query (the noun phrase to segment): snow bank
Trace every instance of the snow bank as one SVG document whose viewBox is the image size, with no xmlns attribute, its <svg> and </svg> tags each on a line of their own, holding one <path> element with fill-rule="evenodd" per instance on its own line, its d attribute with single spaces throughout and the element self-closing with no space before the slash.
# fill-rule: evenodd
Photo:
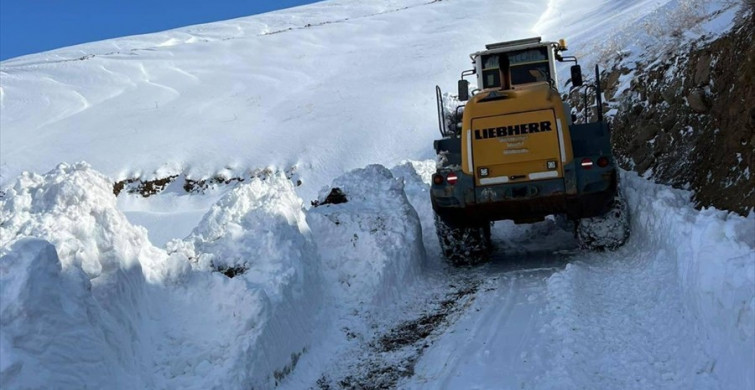
<svg viewBox="0 0 755 390">
<path fill-rule="evenodd" d="M 325 204 L 312 208 L 306 215 L 323 262 L 323 272 L 329 285 L 334 286 L 333 291 L 337 301 L 346 304 L 394 302 L 402 296 L 402 291 L 417 278 L 425 258 L 421 227 L 418 215 L 409 202 L 404 192 L 403 180 L 397 179 L 384 166 L 370 165 L 363 169 L 357 169 L 335 179 L 330 187 L 326 187 L 320 192 L 319 199 L 321 204 L 333 188 L 340 188 L 349 201 L 338 204 Z"/>
<path fill-rule="evenodd" d="M 638 239 L 664 251 L 676 262 L 679 283 L 683 292 L 684 306 L 699 322 L 709 342 L 704 346 L 708 353 L 716 359 L 715 370 L 724 388 L 755 388 L 755 348 L 755 241 L 755 213 L 746 218 L 730 213 L 713 209 L 696 210 L 691 206 L 690 197 L 692 193 L 650 183 L 633 173 L 626 173 L 623 177 L 633 219 L 632 230 Z"/>
<path fill-rule="evenodd" d="M 254 178 L 249 183 L 237 187 L 215 204 L 186 240 L 169 242 L 168 249 L 184 254 L 195 262 L 197 269 L 208 271 L 215 270 L 238 273 L 233 279 L 243 281 L 246 289 L 259 292 L 255 304 L 264 308 L 260 314 L 264 326 L 260 326 L 257 344 L 248 344 L 250 357 L 244 359 L 228 372 L 244 372 L 245 365 L 254 371 L 273 373 L 272 377 L 261 381 L 254 377 L 254 386 L 265 388 L 279 381 L 294 368 L 299 356 L 305 352 L 316 326 L 318 310 L 322 303 L 322 285 L 319 270 L 319 258 L 306 221 L 302 200 L 295 195 L 293 184 L 282 173 L 265 179 Z"/>
<path fill-rule="evenodd" d="M 173 241 L 171 254 L 150 245 L 143 228 L 132 226 L 117 209 L 110 180 L 83 164 L 61 165 L 45 175 L 23 174 L 0 202 L 0 266 L 2 327 L 0 331 L 0 385 L 11 388 L 46 387 L 53 384 L 62 388 L 270 388 L 290 371 L 310 341 L 314 312 L 320 302 L 316 269 L 317 255 L 306 227 L 301 201 L 294 196 L 291 183 L 282 177 L 242 185 L 216 204 L 187 242 Z M 231 279 L 209 266 L 244 264 L 248 271 Z"/>
<path fill-rule="evenodd" d="M 537 380 L 546 388 L 752 388 L 755 357 L 755 215 L 746 218 L 716 210 L 694 210 L 689 193 L 649 182 L 633 173 L 622 173 L 622 185 L 630 209 L 632 235 L 625 246 L 614 252 L 585 253 L 547 279 L 548 313 L 551 318 L 543 329 L 551 349 L 557 351 L 547 374 Z"/>
<path fill-rule="evenodd" d="M 434 213 L 430 199 L 429 189 L 432 175 L 436 169 L 436 162 L 433 158 L 432 160 L 416 161 L 407 161 L 392 168 L 391 171 L 394 176 L 404 181 L 404 191 L 408 200 L 417 213 L 421 223 L 423 237 L 422 238 L 427 254 L 428 263 L 436 262 L 436 265 L 447 265 L 441 256 L 441 252 L 438 239 L 435 230 Z"/>
<path fill-rule="evenodd" d="M 3 325 L 2 330 L 4 366 L 1 373 L 3 383 L 23 387 L 32 386 L 39 381 L 73 387 L 92 383 L 112 386 L 124 383 L 134 383 L 139 386 L 150 385 L 150 379 L 141 377 L 144 355 L 152 345 L 151 335 L 142 331 L 142 320 L 157 313 L 147 292 L 148 282 L 171 279 L 189 269 L 186 262 L 168 256 L 149 244 L 144 229 L 132 226 L 116 208 L 110 181 L 82 163 L 74 165 L 62 164 L 45 175 L 23 174 L 0 202 L 0 247 L 7 251 L 3 259 Z M 26 237 L 41 238 L 54 245 L 55 251 L 44 241 L 28 241 Z"/>
<path fill-rule="evenodd" d="M 0 345 L 0 388 L 46 388 L 54 384 L 59 388 L 79 388 L 86 385 L 96 388 L 106 388 L 114 382 L 131 383 L 138 388 L 144 385 L 134 373 L 127 370 L 135 363 L 119 352 L 116 343 L 127 341 L 119 324 L 105 318 L 103 311 L 93 297 L 89 280 L 80 268 L 74 267 L 64 270 L 53 245 L 41 239 L 23 238 L 0 250 L 0 314 L 1 318 Z"/>
<path fill-rule="evenodd" d="M 144 228 L 132 226 L 117 209 L 111 181 L 84 163 L 72 165 L 63 164 L 44 175 L 29 173 L 22 174 L 0 203 L 0 245 L 5 246 L 23 236 L 44 238 L 55 245 L 63 268 L 80 267 L 94 283 L 106 283 L 116 270 L 136 268 L 136 272 L 141 273 L 141 268 L 151 281 L 159 280 L 185 271 L 186 264 L 179 261 L 169 261 L 166 255 L 149 243 Z"/>
<path fill-rule="evenodd" d="M 2 281 L 2 329 L 0 333 L 0 383 L 5 387 L 43 387 L 52 383 L 68 388 L 91 386 L 99 388 L 271 388 L 285 378 L 321 332 L 327 316 L 334 314 L 334 306 L 324 304 L 324 293 L 349 309 L 368 302 L 376 307 L 397 302 L 403 290 L 417 278 L 425 258 L 420 220 L 404 193 L 404 180 L 411 181 L 412 192 L 421 197 L 425 184 L 410 164 L 399 169 L 407 179 L 395 178 L 388 169 L 376 165 L 348 173 L 332 182 L 346 193 L 348 203 L 316 207 L 306 213 L 291 181 L 281 174 L 241 184 L 218 200 L 187 239 L 168 242 L 168 252 L 151 245 L 143 228 L 131 225 L 117 207 L 110 180 L 84 164 L 62 165 L 45 175 L 23 174 L 0 202 L 2 221 L 0 228 L 0 277 Z"/>
<path fill-rule="evenodd" d="M 229 193 L 215 204 L 185 241 L 193 247 L 189 257 L 195 258 L 199 268 L 207 270 L 217 269 L 242 268 L 246 270 L 243 275 L 243 279 L 262 287 L 270 298 L 277 302 L 286 297 L 292 298 L 294 294 L 302 294 L 305 285 L 311 285 L 316 282 L 315 273 L 317 258 L 312 256 L 314 248 L 305 218 L 302 200 L 295 194 L 293 185 L 282 173 L 265 180 L 254 178 L 249 184 L 240 186 Z M 292 287 L 298 291 L 287 290 Z"/>
</svg>

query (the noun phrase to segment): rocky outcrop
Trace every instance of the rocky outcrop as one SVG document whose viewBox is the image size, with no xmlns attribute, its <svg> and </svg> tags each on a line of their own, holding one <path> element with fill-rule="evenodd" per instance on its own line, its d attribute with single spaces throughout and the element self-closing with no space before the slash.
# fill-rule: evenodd
<svg viewBox="0 0 755 390">
<path fill-rule="evenodd" d="M 753 39 L 755 17 L 749 4 L 731 32 L 714 39 L 703 37 L 672 49 L 663 51 L 652 57 L 647 54 L 642 62 L 630 63 L 619 57 L 601 75 L 602 87 L 608 100 L 606 107 L 611 114 L 614 148 L 623 168 L 636 171 L 657 181 L 694 192 L 694 200 L 699 207 L 713 206 L 747 215 L 755 206 L 755 45 Z"/>
</svg>

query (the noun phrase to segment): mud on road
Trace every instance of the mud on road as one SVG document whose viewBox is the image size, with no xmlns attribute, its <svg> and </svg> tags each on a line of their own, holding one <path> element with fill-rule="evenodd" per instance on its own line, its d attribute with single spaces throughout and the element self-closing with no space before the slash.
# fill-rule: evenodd
<svg viewBox="0 0 755 390">
<path fill-rule="evenodd" d="M 340 389 L 394 389 L 401 378 L 409 377 L 414 374 L 414 365 L 424 350 L 430 346 L 433 339 L 442 333 L 453 322 L 454 318 L 472 303 L 481 282 L 476 276 L 462 277 L 454 283 L 448 285 L 449 292 L 440 298 L 428 303 L 427 309 L 415 318 L 401 322 L 387 331 L 377 335 L 367 345 L 363 356 L 347 368 L 349 374 L 341 378 L 334 378 L 325 374 L 316 382 L 320 390 Z"/>
</svg>

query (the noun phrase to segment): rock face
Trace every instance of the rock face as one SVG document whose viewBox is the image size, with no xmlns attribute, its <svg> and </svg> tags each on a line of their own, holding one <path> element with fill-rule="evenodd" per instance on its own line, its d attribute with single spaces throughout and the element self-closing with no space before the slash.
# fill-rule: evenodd
<svg viewBox="0 0 755 390">
<path fill-rule="evenodd" d="M 749 3 L 733 30 L 714 40 L 704 37 L 658 54 L 645 56 L 643 61 L 630 64 L 622 58 L 616 59 L 601 75 L 602 88 L 608 101 L 606 107 L 612 115 L 613 139 L 615 151 L 622 167 L 651 177 L 656 181 L 694 191 L 694 200 L 699 208 L 711 206 L 744 214 L 755 208 L 755 94 L 755 44 L 753 40 L 755 17 Z M 572 99 L 573 105 L 581 106 Z"/>
</svg>

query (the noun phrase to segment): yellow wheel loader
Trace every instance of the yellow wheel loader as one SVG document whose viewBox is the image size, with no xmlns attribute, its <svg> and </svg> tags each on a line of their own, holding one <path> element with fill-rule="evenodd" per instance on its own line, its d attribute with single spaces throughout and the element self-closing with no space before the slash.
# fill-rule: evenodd
<svg viewBox="0 0 755 390">
<path fill-rule="evenodd" d="M 596 100 L 594 122 L 575 123 L 576 117 L 557 89 L 556 62 L 571 61 L 571 88 L 583 87 L 582 73 L 576 58 L 561 55 L 567 49 L 564 41 L 546 43 L 538 37 L 486 45 L 486 50 L 470 54 L 474 68 L 463 72 L 458 84 L 458 101 L 467 103 L 447 110 L 440 88 L 436 87 L 441 138 L 433 142 L 438 158 L 436 173 L 432 176 L 431 197 L 439 240 L 445 256 L 454 264 L 469 264 L 484 260 L 491 246 L 490 229 L 492 221 L 509 219 L 517 223 L 534 223 L 550 215 L 574 221 L 576 236 L 581 246 L 592 249 L 613 249 L 623 244 L 630 234 L 627 211 L 618 189 L 618 174 L 610 143 L 610 130 L 602 115 L 597 65 L 595 86 Z M 466 76 L 476 76 L 477 87 L 471 91 Z"/>
</svg>

